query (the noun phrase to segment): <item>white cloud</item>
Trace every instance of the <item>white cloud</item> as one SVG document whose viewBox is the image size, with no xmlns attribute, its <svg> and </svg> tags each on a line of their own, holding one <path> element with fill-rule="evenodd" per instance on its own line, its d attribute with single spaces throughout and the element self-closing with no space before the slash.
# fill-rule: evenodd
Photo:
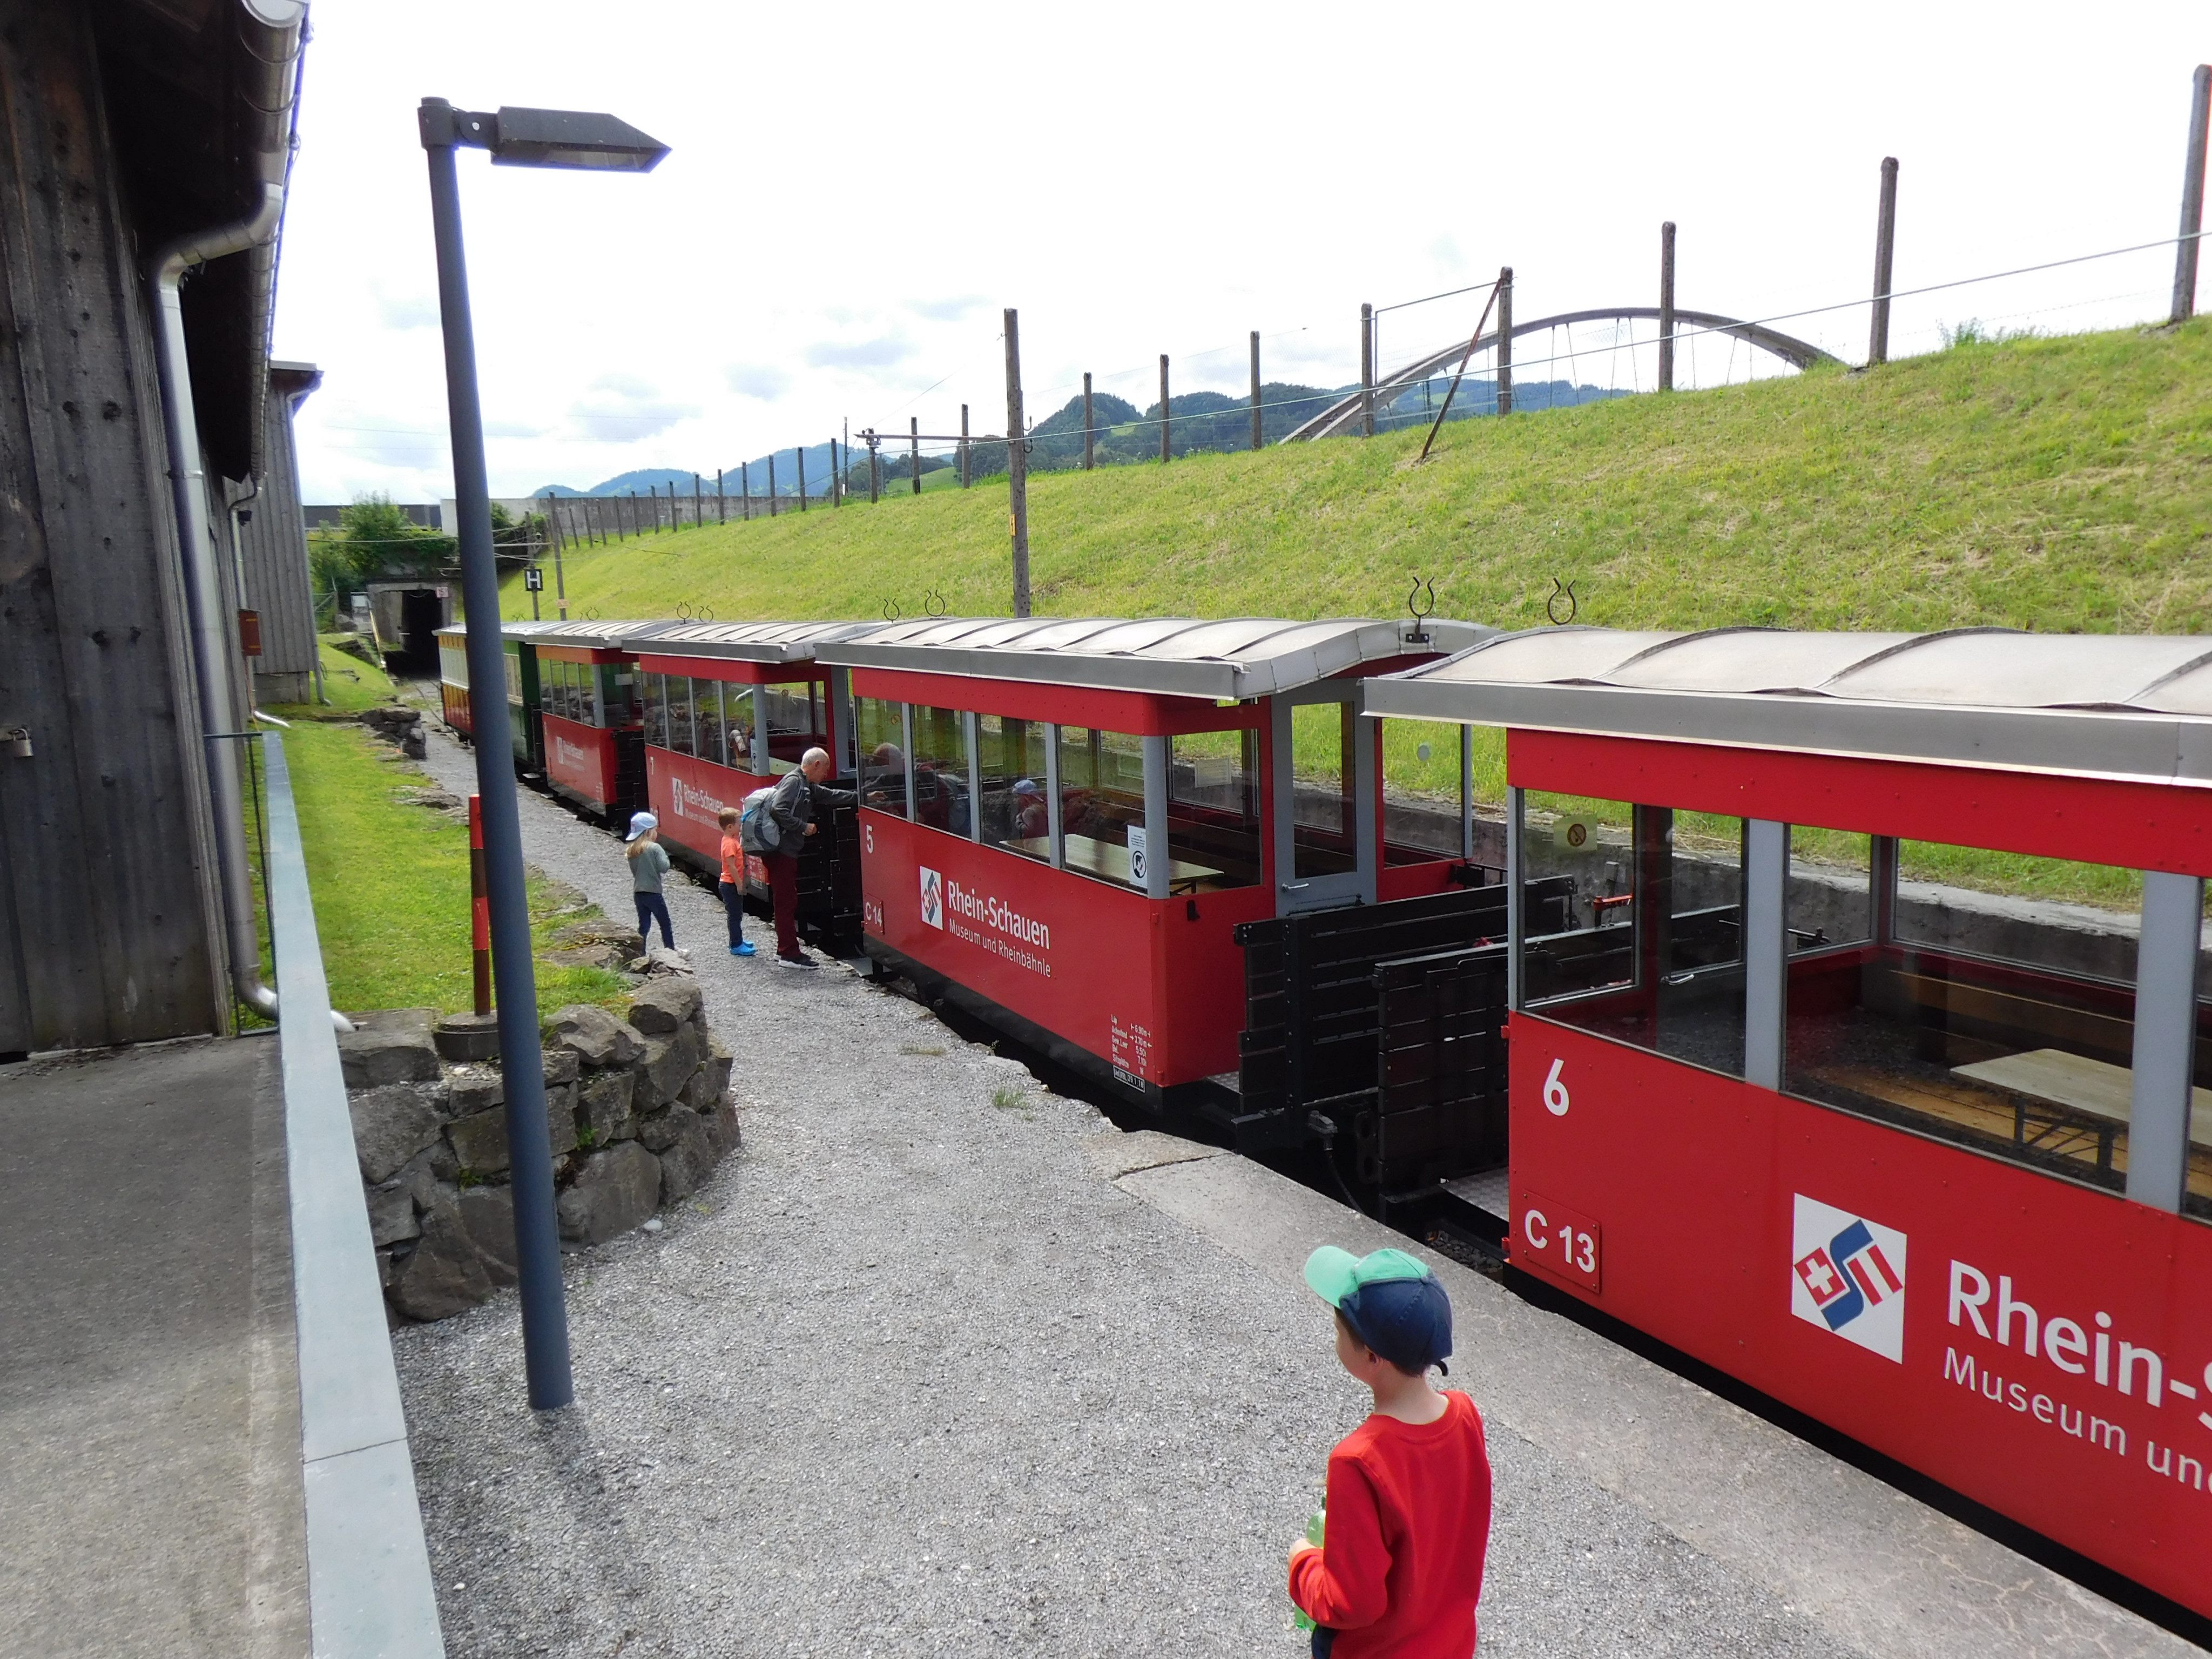
<svg viewBox="0 0 2212 1659">
<path fill-rule="evenodd" d="M 970 295 L 927 301 L 908 301 L 907 309 L 917 315 L 929 320 L 943 322 L 958 322 L 986 303 L 981 297 Z"/>
<path fill-rule="evenodd" d="M 819 341 L 806 348 L 805 362 L 817 368 L 878 368 L 894 366 L 914 354 L 915 349 L 912 342 L 891 334 L 855 341 Z"/>
<path fill-rule="evenodd" d="M 726 379 L 730 389 L 744 397 L 764 402 L 772 402 L 781 397 L 791 385 L 791 375 L 770 364 L 734 364 L 726 368 Z"/>
</svg>

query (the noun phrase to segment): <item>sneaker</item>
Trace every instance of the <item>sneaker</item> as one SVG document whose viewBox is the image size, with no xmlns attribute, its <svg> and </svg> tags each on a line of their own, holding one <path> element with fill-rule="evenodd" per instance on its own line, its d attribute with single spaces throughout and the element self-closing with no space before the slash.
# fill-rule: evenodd
<svg viewBox="0 0 2212 1659">
<path fill-rule="evenodd" d="M 742 941 L 738 944 L 730 947 L 729 953 L 734 957 L 749 957 L 757 955 L 757 949 L 750 941 Z"/>
<path fill-rule="evenodd" d="M 786 957 L 779 955 L 776 959 L 779 966 L 789 969 L 816 970 L 819 966 L 814 960 L 803 955 L 795 957 Z"/>
</svg>

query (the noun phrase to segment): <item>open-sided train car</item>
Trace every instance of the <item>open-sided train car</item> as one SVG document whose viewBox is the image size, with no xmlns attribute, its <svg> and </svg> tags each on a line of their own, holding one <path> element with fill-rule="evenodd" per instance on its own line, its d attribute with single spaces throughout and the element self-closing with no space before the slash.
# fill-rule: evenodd
<svg viewBox="0 0 2212 1659">
<path fill-rule="evenodd" d="M 501 630 L 506 674 L 505 692 L 508 738 L 517 778 L 537 787 L 544 782 L 541 696 L 538 660 L 534 647 L 537 637 L 562 624 L 544 621 L 525 622 L 503 622 Z"/>
<path fill-rule="evenodd" d="M 1729 630 L 1683 636 L 1569 629 L 1504 637 L 1367 687 L 1373 711 L 1505 729 L 1511 921 L 1510 1260 L 1518 1267 L 2197 1611 L 2212 1608 L 2212 1012 L 2204 1000 L 2204 878 L 2212 873 L 2212 641 L 2194 638 L 2058 637 L 1978 629 L 1912 637 Z"/>
<path fill-rule="evenodd" d="M 572 620 L 565 623 L 508 623 L 506 629 L 511 662 L 521 665 L 509 683 L 524 688 L 523 720 L 531 727 L 545 787 L 587 813 L 619 828 L 647 799 L 643 722 L 635 653 L 629 641 L 648 636 L 665 624 Z"/>
<path fill-rule="evenodd" d="M 629 641 L 637 657 L 647 800 L 660 821 L 662 840 L 677 857 L 710 874 L 720 868 L 720 812 L 792 770 L 811 746 L 826 749 L 844 786 L 852 785 L 853 742 L 848 673 L 816 662 L 817 646 L 867 633 L 880 623 L 682 623 L 654 625 Z M 856 815 L 849 809 L 833 815 L 799 855 L 799 924 L 805 938 L 836 955 L 856 955 L 860 949 L 860 866 Z M 748 859 L 748 891 L 765 902 L 769 896 L 768 872 L 755 855 Z"/>
<path fill-rule="evenodd" d="M 817 660 L 852 670 L 868 954 L 1135 1103 L 1201 1111 L 1250 1148 L 1344 1136 L 1371 1182 L 1434 1182 L 1433 1153 L 1476 1140 L 1432 1079 L 1403 1075 L 1390 1098 L 1375 969 L 1484 933 L 1502 1012 L 1503 872 L 1480 871 L 1459 848 L 1409 846 L 1385 837 L 1376 723 L 1358 718 L 1360 676 L 1431 659 L 1490 633 L 1462 623 L 1031 620 L 902 622 L 817 647 Z M 1479 1068 L 1480 1042 L 1462 1051 Z"/>
<path fill-rule="evenodd" d="M 447 726 L 465 742 L 472 740 L 473 726 L 470 703 L 465 627 L 458 623 L 440 628 L 435 633 L 439 664 L 441 716 Z"/>
</svg>

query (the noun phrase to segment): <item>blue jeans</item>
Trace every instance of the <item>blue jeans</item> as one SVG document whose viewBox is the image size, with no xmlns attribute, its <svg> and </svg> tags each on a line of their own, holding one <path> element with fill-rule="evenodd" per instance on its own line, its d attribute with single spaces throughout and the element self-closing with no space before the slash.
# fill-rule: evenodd
<svg viewBox="0 0 2212 1659">
<path fill-rule="evenodd" d="M 1328 1627 L 1316 1626 L 1311 1634 L 1310 1651 L 1314 1659 L 1329 1659 L 1337 1632 Z"/>
<path fill-rule="evenodd" d="M 717 890 L 726 912 L 730 947 L 735 948 L 743 943 L 744 895 L 738 886 L 725 878 L 718 885 Z"/>
<path fill-rule="evenodd" d="M 652 922 L 657 918 L 664 945 L 673 950 L 672 927 L 664 894 L 660 892 L 637 891 L 634 893 L 642 947 L 649 944 Z"/>
</svg>

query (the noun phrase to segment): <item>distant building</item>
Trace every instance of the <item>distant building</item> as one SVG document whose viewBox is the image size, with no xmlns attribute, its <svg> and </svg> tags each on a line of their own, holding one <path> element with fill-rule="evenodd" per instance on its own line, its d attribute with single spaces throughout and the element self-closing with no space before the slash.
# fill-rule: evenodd
<svg viewBox="0 0 2212 1659">
<path fill-rule="evenodd" d="M 307 505 L 302 510 L 306 529 L 337 528 L 349 504 Z M 435 503 L 396 504 L 397 509 L 412 523 L 427 529 L 439 529 L 441 526 L 441 507 Z"/>
<path fill-rule="evenodd" d="M 305 17 L 299 0 L 44 0 L 7 6 L 0 54 L 11 164 L 0 171 L 0 235 L 10 276 L 0 288 L 0 335 L 11 358 L 0 394 L 0 724 L 28 733 L 28 758 L 0 745 L 0 1056 L 228 1030 L 235 997 L 264 1005 L 235 769 L 257 690 L 240 648 L 240 608 L 264 611 L 264 672 L 272 693 L 296 686 L 306 583 L 288 417 L 313 371 L 269 364 L 266 352 Z"/>
</svg>

